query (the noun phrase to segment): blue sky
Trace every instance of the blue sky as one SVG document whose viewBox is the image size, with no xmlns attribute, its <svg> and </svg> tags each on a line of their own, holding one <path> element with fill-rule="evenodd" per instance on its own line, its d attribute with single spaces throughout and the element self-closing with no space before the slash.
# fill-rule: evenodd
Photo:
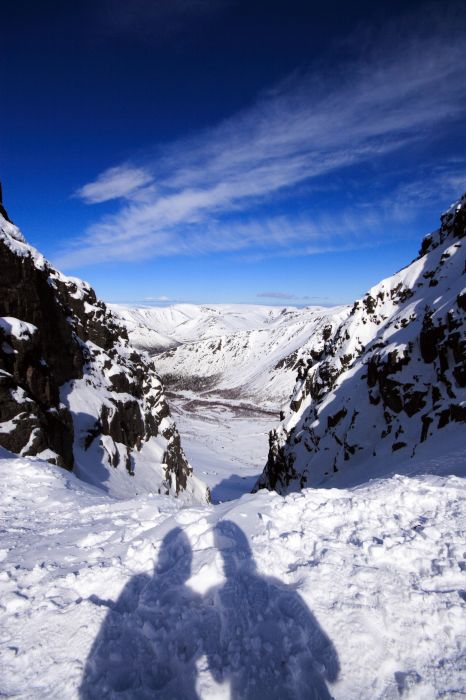
<svg viewBox="0 0 466 700">
<path fill-rule="evenodd" d="M 82 0 L 76 3 L 15 1 L 2 8 L 3 58 L 0 170 L 6 207 L 29 240 L 66 273 L 86 278 L 105 300 L 139 303 L 165 301 L 328 304 L 352 301 L 374 283 L 408 263 L 417 253 L 422 236 L 437 226 L 439 214 L 466 189 L 466 9 L 462 2 L 345 2 L 205 0 Z"/>
</svg>

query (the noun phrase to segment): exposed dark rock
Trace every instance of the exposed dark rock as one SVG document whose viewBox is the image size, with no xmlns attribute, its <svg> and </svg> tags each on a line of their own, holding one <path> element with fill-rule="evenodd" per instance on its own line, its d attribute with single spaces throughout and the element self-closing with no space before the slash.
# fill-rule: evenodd
<svg viewBox="0 0 466 700">
<path fill-rule="evenodd" d="M 275 366 L 274 369 L 278 370 L 284 368 L 290 369 L 294 367 L 297 359 L 297 351 L 294 352 L 278 361 Z"/>
<path fill-rule="evenodd" d="M 0 215 L 7 221 L 11 223 L 11 221 L 3 204 L 3 193 L 2 184 L 0 180 Z"/>
<path fill-rule="evenodd" d="M 324 328 L 323 331 L 322 336 L 323 334 L 323 340 L 325 341 L 329 340 L 332 334 L 332 326 L 329 325 Z"/>
<path fill-rule="evenodd" d="M 466 311 L 466 292 L 463 292 L 457 295 L 457 303 L 459 307 L 462 311 Z"/>
<path fill-rule="evenodd" d="M 0 279 L 0 422 L 4 424 L 0 436 L 0 445 L 25 456 L 38 455 L 70 470 L 74 466 L 76 443 L 86 452 L 95 441 L 107 437 L 103 451 L 112 467 L 118 467 L 121 460 L 129 475 L 137 475 L 136 457 L 144 442 L 159 436 L 162 420 L 166 423 L 161 445 L 166 445 L 163 465 L 167 490 L 177 494 L 185 488 L 192 471 L 182 451 L 179 436 L 173 423 L 152 361 L 129 347 L 126 329 L 118 323 L 88 285 L 63 276 L 26 244 L 20 233 L 5 216 L 4 209 L 0 208 L 0 264 L 2 272 Z M 93 390 L 95 396 L 85 421 L 90 426 L 79 436 L 74 435 L 74 419 L 78 419 L 60 397 L 63 387 L 69 387 L 64 396 L 80 381 Z"/>
<path fill-rule="evenodd" d="M 433 421 L 432 417 L 428 415 L 424 415 L 423 417 L 422 415 L 422 428 L 420 440 L 421 443 L 425 441 L 427 439 L 428 435 L 429 427 Z"/>
<path fill-rule="evenodd" d="M 422 329 L 419 340 L 422 359 L 427 363 L 433 362 L 437 356 L 438 352 L 438 347 L 439 341 L 443 339 L 444 335 L 444 327 L 440 325 L 439 326 L 435 326 L 432 321 L 432 312 L 427 310 L 424 317 Z"/>
<path fill-rule="evenodd" d="M 327 421 L 327 425 L 329 429 L 333 428 L 347 415 L 347 411 L 344 407 L 333 416 L 328 416 Z"/>
<path fill-rule="evenodd" d="M 292 455 L 286 453 L 286 447 L 280 445 L 278 438 L 277 431 L 274 430 L 269 433 L 269 450 L 267 464 L 267 482 L 260 477 L 252 492 L 257 492 L 260 488 L 270 488 L 273 490 L 281 490 L 286 489 L 291 482 L 298 479 L 303 487 L 306 482 L 306 476 L 298 474 L 294 468 Z"/>
<path fill-rule="evenodd" d="M 370 295 L 366 295 L 363 299 L 362 301 L 365 307 L 368 314 L 373 314 L 376 308 L 377 304 L 377 300 L 375 299 Z"/>
</svg>

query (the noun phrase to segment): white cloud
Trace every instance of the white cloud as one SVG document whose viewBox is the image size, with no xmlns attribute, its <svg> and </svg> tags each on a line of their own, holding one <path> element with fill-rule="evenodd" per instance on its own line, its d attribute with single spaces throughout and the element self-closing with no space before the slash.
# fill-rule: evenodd
<svg viewBox="0 0 466 700">
<path fill-rule="evenodd" d="M 114 199 L 134 197 L 136 198 L 141 189 L 149 184 L 153 181 L 153 177 L 147 169 L 125 165 L 110 168 L 99 175 L 96 180 L 87 184 L 80 188 L 75 192 L 75 196 L 81 198 L 87 203 L 91 204 L 100 203 Z"/>
<path fill-rule="evenodd" d="M 398 39 L 393 46 L 384 45 L 332 74 L 295 77 L 264 94 L 255 105 L 212 129 L 173 144 L 149 166 L 139 168 L 125 165 L 109 169 L 77 192 L 88 202 L 101 202 L 123 196 L 126 200 L 117 213 L 102 218 L 88 228 L 86 234 L 63 250 L 57 262 L 63 266 L 91 264 L 107 260 L 129 260 L 175 254 L 248 251 L 252 254 L 290 254 L 294 249 L 306 254 L 371 243 L 366 234 L 374 235 L 387 214 L 373 209 L 358 213 L 357 221 L 344 212 L 330 212 L 325 216 L 254 219 L 254 207 L 300 184 L 366 161 L 374 168 L 384 155 L 422 141 L 429 144 L 439 132 L 466 112 L 466 96 L 463 71 L 466 59 L 466 44 L 457 33 L 438 30 L 437 36 Z M 399 197 L 397 217 L 407 206 L 407 198 Z M 455 167 L 458 183 L 465 171 Z M 231 220 L 241 212 L 241 223 Z"/>
<path fill-rule="evenodd" d="M 377 245 L 383 235 L 382 214 L 378 217 L 374 212 L 360 209 L 349 212 L 336 212 L 326 216 L 274 217 L 238 222 L 204 222 L 201 227 L 194 223 L 176 226 L 166 231 L 154 230 L 146 235 L 121 235 L 120 231 L 112 233 L 112 226 L 105 233 L 100 230 L 90 245 L 84 245 L 79 241 L 62 253 L 56 264 L 64 268 L 93 264 L 97 261 L 133 261 L 155 257 L 164 257 L 174 255 L 196 255 L 220 253 L 236 254 L 243 262 L 255 262 L 271 257 L 285 257 L 299 255 L 314 255 Z M 140 222 L 139 234 L 143 228 Z"/>
</svg>

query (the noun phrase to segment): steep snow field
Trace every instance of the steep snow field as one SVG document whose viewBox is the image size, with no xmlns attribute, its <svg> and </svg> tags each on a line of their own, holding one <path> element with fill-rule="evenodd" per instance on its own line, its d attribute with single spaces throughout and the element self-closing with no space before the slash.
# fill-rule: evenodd
<svg viewBox="0 0 466 700">
<path fill-rule="evenodd" d="M 75 471 L 79 477 L 117 497 L 156 491 L 199 503 L 208 501 L 208 493 L 204 484 L 195 477 L 185 457 L 154 365 L 146 353 L 137 353 L 128 341 L 126 329 L 115 318 L 87 283 L 61 274 L 34 248 L 28 244 L 20 230 L 2 216 L 0 212 L 0 446 L 22 456 L 36 456 Z"/>
<path fill-rule="evenodd" d="M 394 476 L 351 489 L 307 490 L 284 497 L 264 491 L 221 506 L 185 506 L 171 498 L 148 494 L 126 500 L 116 500 L 61 469 L 39 460 L 16 458 L 2 450 L 0 459 L 2 526 L 0 549 L 3 570 L 0 576 L 1 660 L 0 696 L 14 698 L 256 698 L 417 699 L 461 697 L 466 690 L 464 659 L 466 588 L 465 529 L 465 481 L 457 476 L 435 476 L 434 471 L 465 473 L 466 451 L 449 451 L 447 442 L 431 449 L 430 462 L 416 461 L 417 475 Z"/>
<path fill-rule="evenodd" d="M 466 291 L 465 282 L 466 260 L 466 194 L 442 215 L 439 229 L 424 238 L 418 257 L 403 269 L 373 286 L 364 297 L 355 302 L 350 313 L 339 326 L 320 355 L 311 356 L 301 368 L 289 407 L 282 415 L 283 419 L 272 436 L 268 460 L 258 485 L 282 492 L 299 489 L 302 485 L 317 486 L 340 477 L 341 473 L 358 469 L 365 479 L 379 471 L 379 465 L 395 465 L 415 455 L 422 444 L 433 445 L 447 426 L 453 426 L 453 433 L 464 434 L 466 419 Z"/>
</svg>

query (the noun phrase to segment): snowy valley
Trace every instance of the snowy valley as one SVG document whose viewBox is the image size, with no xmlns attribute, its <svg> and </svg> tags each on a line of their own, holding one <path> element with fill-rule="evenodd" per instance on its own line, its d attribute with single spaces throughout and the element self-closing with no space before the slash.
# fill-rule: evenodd
<svg viewBox="0 0 466 700">
<path fill-rule="evenodd" d="M 338 699 L 417 700 L 460 697 L 465 691 L 466 528 L 465 361 L 465 197 L 444 215 L 440 229 L 424 240 L 418 260 L 378 285 L 352 307 L 308 308 L 227 305 L 179 305 L 161 308 L 107 307 L 84 282 L 63 276 L 29 245 L 4 210 L 0 210 L 2 267 L 0 460 L 2 525 L 0 545 L 1 696 L 6 698 L 109 699 Z"/>
<path fill-rule="evenodd" d="M 183 439 L 183 446 L 190 461 L 203 469 L 198 475 L 209 485 L 214 502 L 229 500 L 251 491 L 263 467 L 268 448 L 268 434 L 278 423 L 281 411 L 288 406 L 295 385 L 298 369 L 313 354 L 322 352 L 326 341 L 349 312 L 349 307 L 313 307 L 303 308 L 251 305 L 180 305 L 157 308 L 131 308 L 112 305 L 112 311 L 127 328 L 130 341 L 136 348 L 150 352 L 164 384 L 171 409 Z"/>
</svg>

